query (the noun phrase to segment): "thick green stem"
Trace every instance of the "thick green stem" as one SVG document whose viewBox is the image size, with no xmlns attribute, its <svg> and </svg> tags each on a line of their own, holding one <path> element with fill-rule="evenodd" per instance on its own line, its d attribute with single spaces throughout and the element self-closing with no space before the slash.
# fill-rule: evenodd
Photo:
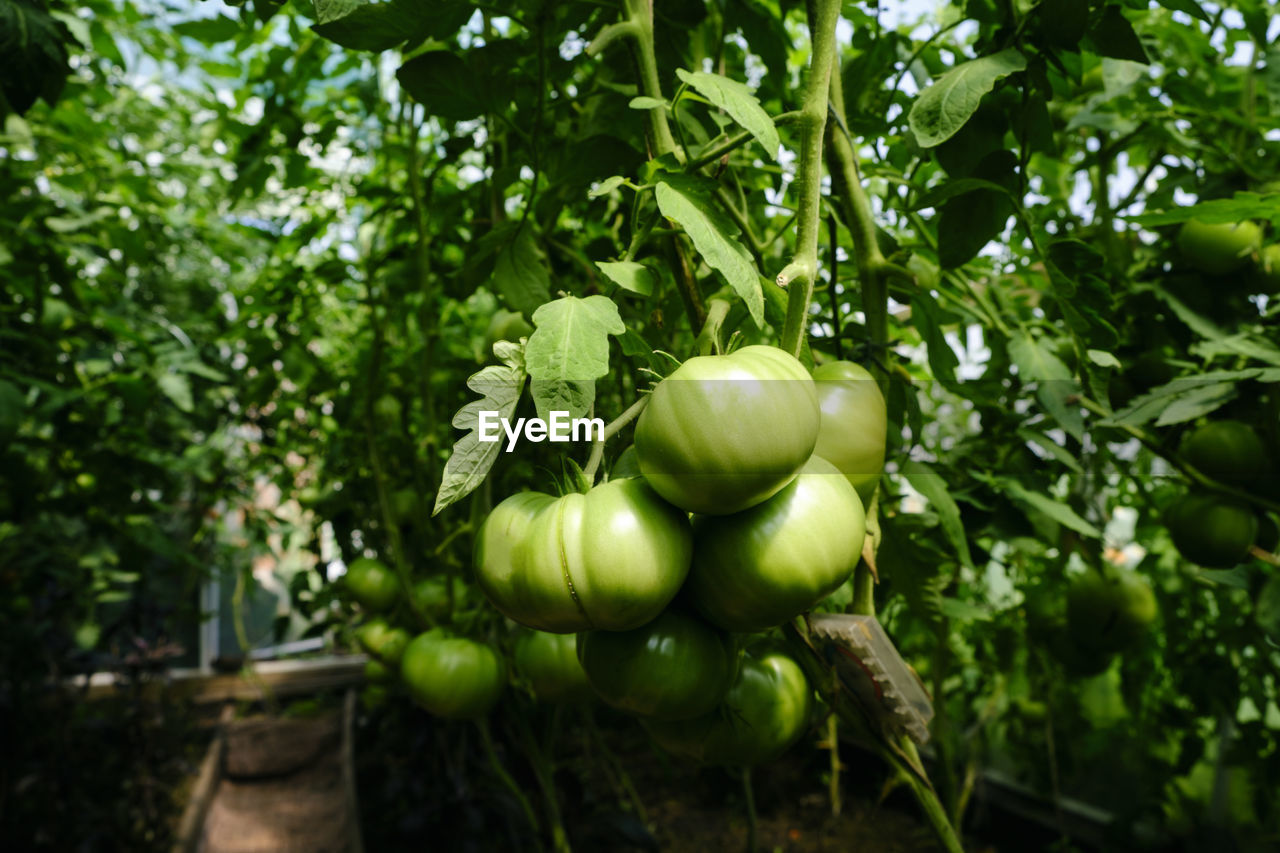
<svg viewBox="0 0 1280 853">
<path fill-rule="evenodd" d="M 740 770 L 748 821 L 747 853 L 756 853 L 758 846 L 758 820 L 755 805 L 753 788 L 750 767 L 744 767 Z"/>
<path fill-rule="evenodd" d="M 821 224 L 821 191 L 823 143 L 828 109 L 828 96 L 835 58 L 835 31 L 840 9 L 840 0 L 815 0 L 810 23 L 812 56 L 804 100 L 798 121 L 802 132 L 797 180 L 799 195 L 796 254 L 793 259 L 778 275 L 777 284 L 790 288 L 787 313 L 782 336 L 782 348 L 799 358 L 808 323 L 808 311 L 817 277 L 818 259 L 818 241 Z"/>
<path fill-rule="evenodd" d="M 652 0 L 625 0 L 624 4 L 628 20 L 632 26 L 627 33 L 633 37 L 641 79 L 641 88 L 647 96 L 662 100 L 661 88 L 654 46 L 653 13 Z M 659 156 L 669 153 L 680 155 L 670 129 L 665 108 L 660 106 L 647 111 L 655 152 Z"/>
<path fill-rule="evenodd" d="M 590 456 L 586 465 L 583 470 L 584 476 L 589 482 L 593 481 L 602 459 L 604 444 L 628 424 L 638 417 L 648 403 L 650 397 L 646 396 L 641 397 L 626 410 L 611 422 L 604 427 L 600 440 L 594 442 Z"/>
</svg>

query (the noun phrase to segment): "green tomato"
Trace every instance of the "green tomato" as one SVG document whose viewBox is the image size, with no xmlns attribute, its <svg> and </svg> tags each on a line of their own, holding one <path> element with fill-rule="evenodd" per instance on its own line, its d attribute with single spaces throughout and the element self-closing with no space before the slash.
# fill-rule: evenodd
<svg viewBox="0 0 1280 853">
<path fill-rule="evenodd" d="M 393 678 L 392 670 L 378 660 L 370 658 L 366 663 L 364 669 L 364 676 L 367 683 L 374 684 L 385 684 L 391 682 Z"/>
<path fill-rule="evenodd" d="M 1165 521 L 1174 544 L 1184 558 L 1207 568 L 1230 568 L 1245 560 L 1258 532 L 1258 522 L 1255 514 L 1247 505 L 1212 495 L 1191 493 L 1176 501 L 1167 512 Z"/>
<path fill-rule="evenodd" d="M 1104 655 L 1121 652 L 1140 641 L 1157 618 L 1158 608 L 1154 594 L 1144 578 L 1132 571 L 1090 571 L 1071 582 L 1067 595 L 1067 630 L 1073 642 L 1082 649 Z"/>
<path fill-rule="evenodd" d="M 861 556 L 866 521 L 861 501 L 847 479 L 829 462 L 814 455 L 791 484 L 765 503 L 731 516 L 701 516 L 695 519 L 695 553 L 687 587 L 691 600 L 710 622 L 732 632 L 756 632 L 784 623 L 819 602 L 847 580 Z"/>
<path fill-rule="evenodd" d="M 1264 478 L 1269 478 L 1270 467 L 1267 448 L 1252 427 L 1238 421 L 1223 420 L 1209 423 L 1199 428 L 1186 439 L 1181 448 L 1182 457 L 1194 467 L 1209 477 L 1226 485 L 1246 487 Z"/>
<path fill-rule="evenodd" d="M 529 683 L 538 701 L 551 703 L 560 702 L 573 703 L 591 699 L 594 695 L 577 655 L 575 635 L 523 630 L 515 643 L 515 668 Z"/>
<path fill-rule="evenodd" d="M 449 592 L 449 586 L 452 586 L 453 606 L 461 610 L 467 599 L 467 583 L 460 577 L 454 576 L 448 579 L 448 587 L 445 578 L 438 576 L 433 576 L 415 582 L 410 591 L 410 598 L 413 608 L 435 622 L 447 622 L 451 616 Z"/>
<path fill-rule="evenodd" d="M 392 518 L 398 524 L 409 524 L 415 521 L 421 512 L 421 503 L 415 490 L 407 487 L 395 491 L 389 497 L 389 507 Z"/>
<path fill-rule="evenodd" d="M 597 696 L 611 706 L 639 715 L 668 720 L 693 718 L 709 712 L 720 702 L 734 681 L 738 664 L 738 655 L 730 636 L 694 617 L 674 610 L 667 610 L 649 623 L 629 631 L 591 631 L 580 635 L 579 656 L 588 679 Z"/>
<path fill-rule="evenodd" d="M 357 641 L 368 653 L 389 666 L 398 665 L 405 648 L 410 640 L 409 634 L 402 628 L 392 627 L 383 619 L 377 618 L 367 622 L 357 630 Z"/>
<path fill-rule="evenodd" d="M 755 344 L 725 356 L 692 357 L 656 387 L 636 426 L 635 441 L 641 473 L 661 496 L 685 511 L 721 515 L 738 512 L 763 502 L 787 486 L 812 453 L 818 437 L 821 416 L 815 384 L 799 361 L 780 349 Z"/>
<path fill-rule="evenodd" d="M 364 608 L 373 612 L 381 612 L 389 609 L 395 602 L 399 594 L 399 583 L 395 573 L 384 564 L 374 558 L 359 558 L 349 565 L 344 579 L 346 588 L 354 599 Z"/>
<path fill-rule="evenodd" d="M 454 636 L 438 628 L 419 635 L 410 642 L 402 655 L 401 676 L 414 701 L 433 714 L 449 719 L 475 719 L 485 716 L 497 702 L 505 682 L 505 671 L 500 657 L 494 649 L 486 644 Z"/>
<path fill-rule="evenodd" d="M 639 627 L 656 617 L 677 593 L 689 572 L 693 536 L 686 515 L 665 502 L 641 479 L 621 479 L 599 485 L 586 494 L 569 494 L 557 499 L 526 492 L 504 501 L 493 512 L 478 535 L 474 563 L 480 588 L 501 613 L 526 626 L 556 634 L 595 629 L 623 631 Z"/>
<path fill-rule="evenodd" d="M 1186 261 L 1197 270 L 1212 275 L 1224 275 L 1243 268 L 1248 262 L 1250 254 L 1258 250 L 1261 244 L 1262 232 L 1258 225 L 1248 220 L 1238 223 L 1207 224 L 1192 218 L 1184 223 L 1179 232 L 1177 239 L 1179 247 Z"/>
<path fill-rule="evenodd" d="M 887 411 L 884 398 L 875 380 L 867 370 L 853 362 L 841 361 L 821 365 L 813 371 L 821 412 L 821 424 L 814 454 L 830 462 L 845 475 L 865 505 L 869 502 L 879 481 L 884 465 L 887 430 Z"/>
<path fill-rule="evenodd" d="M 749 653 L 744 656 L 736 679 L 719 707 L 695 719 L 680 721 L 644 720 L 645 727 L 659 744 L 674 754 L 706 764 L 751 766 L 774 760 L 793 744 L 807 728 L 813 705 L 812 689 L 801 667 L 784 652 L 772 651 L 757 655 Z"/>
</svg>

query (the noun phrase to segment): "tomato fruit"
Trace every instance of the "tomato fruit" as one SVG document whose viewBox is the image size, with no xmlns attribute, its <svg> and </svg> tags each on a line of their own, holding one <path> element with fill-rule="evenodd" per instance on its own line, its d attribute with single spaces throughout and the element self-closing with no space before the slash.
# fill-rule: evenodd
<svg viewBox="0 0 1280 853">
<path fill-rule="evenodd" d="M 449 593 L 449 587 L 452 587 L 454 608 L 461 609 L 467 598 L 467 584 L 462 578 L 455 576 L 447 579 L 439 576 L 433 576 L 415 582 L 410 591 L 410 599 L 415 610 L 432 620 L 439 622 L 446 622 L 451 615 Z"/>
<path fill-rule="evenodd" d="M 1184 442 L 1181 449 L 1182 457 L 1194 467 L 1209 477 L 1226 485 L 1247 486 L 1267 476 L 1270 468 L 1267 449 L 1253 428 L 1239 421 L 1223 420 L 1209 423 L 1194 431 Z"/>
<path fill-rule="evenodd" d="M 725 356 L 705 356 L 690 358 L 656 387 L 636 426 L 635 440 L 640 470 L 659 495 L 685 511 L 721 515 L 738 512 L 765 501 L 788 484 L 812 453 L 819 433 L 820 415 L 815 384 L 798 360 L 776 347 L 752 345 Z"/>
<path fill-rule="evenodd" d="M 414 701 L 435 715 L 450 719 L 475 719 L 486 715 L 498 699 L 505 681 L 505 672 L 500 655 L 486 644 L 452 635 L 438 627 L 415 637 L 405 649 L 401 662 L 401 676 Z"/>
<path fill-rule="evenodd" d="M 709 713 L 691 720 L 675 721 L 644 720 L 645 727 L 658 743 L 670 752 L 705 764 L 754 765 L 774 760 L 795 742 L 807 728 L 813 705 L 812 689 L 801 667 L 787 653 L 768 651 L 760 654 L 747 653 L 742 660 L 737 677 L 720 705 Z"/>
<path fill-rule="evenodd" d="M 410 638 L 404 629 L 390 626 L 384 619 L 378 618 L 364 623 L 356 632 L 358 642 L 368 653 L 387 665 L 394 666 L 398 664 Z"/>
<path fill-rule="evenodd" d="M 588 679 L 597 696 L 609 705 L 635 714 L 667 720 L 692 718 L 710 712 L 722 699 L 735 679 L 738 663 L 738 654 L 729 635 L 693 616 L 676 610 L 666 610 L 651 622 L 630 631 L 591 631 L 580 635 L 579 656 Z"/>
<path fill-rule="evenodd" d="M 1157 617 L 1158 607 L 1154 594 L 1146 580 L 1134 571 L 1090 571 L 1070 583 L 1067 596 L 1067 626 L 1070 637 L 1077 646 L 1087 651 L 1108 654 L 1121 652 L 1141 640 Z"/>
<path fill-rule="evenodd" d="M 526 626 L 556 634 L 595 629 L 622 631 L 639 627 L 656 617 L 678 592 L 688 573 L 692 551 L 692 532 L 686 515 L 662 500 L 643 479 L 620 479 L 601 484 L 585 494 L 569 494 L 557 499 L 523 492 L 497 506 L 479 533 L 474 566 L 481 589 L 501 613 Z"/>
<path fill-rule="evenodd" d="M 1243 561 L 1257 536 L 1258 521 L 1253 511 L 1244 504 L 1207 494 L 1189 493 L 1173 504 L 1166 514 L 1166 524 L 1174 544 L 1185 559 L 1208 568 L 1229 568 Z"/>
<path fill-rule="evenodd" d="M 405 488 L 394 491 L 389 497 L 389 505 L 390 513 L 394 521 L 401 525 L 411 523 L 417 518 L 421 511 L 421 503 L 415 490 L 411 488 Z"/>
<path fill-rule="evenodd" d="M 1186 261 L 1193 267 L 1202 272 L 1213 275 L 1223 275 L 1240 269 L 1248 263 L 1249 255 L 1260 247 L 1262 234 L 1258 225 L 1248 220 L 1238 223 L 1208 224 L 1192 218 L 1183 224 L 1177 238 L 1178 245 Z"/>
<path fill-rule="evenodd" d="M 384 664 L 378 660 L 370 658 L 366 663 L 364 669 L 364 676 L 367 682 L 374 684 L 382 684 L 389 683 L 392 679 L 393 675 L 391 670 Z"/>
<path fill-rule="evenodd" d="M 884 398 L 874 378 L 865 368 L 851 362 L 840 361 L 819 365 L 813 372 L 821 413 L 820 429 L 814 454 L 830 462 L 845 475 L 865 505 L 869 502 L 879 481 L 884 465 L 887 428 L 887 411 Z"/>
<path fill-rule="evenodd" d="M 528 681 L 536 698 L 543 702 L 578 702 L 590 699 L 594 695 L 577 655 L 575 635 L 523 630 L 515 643 L 514 658 L 516 671 Z"/>
<path fill-rule="evenodd" d="M 399 583 L 395 573 L 384 564 L 374 558 L 358 558 L 350 564 L 344 577 L 347 590 L 360 605 L 370 611 L 379 612 L 389 609 L 395 602 L 399 593 Z"/>
<path fill-rule="evenodd" d="M 829 462 L 814 455 L 791 484 L 764 503 L 731 516 L 697 516 L 693 564 L 687 585 L 691 601 L 710 622 L 732 632 L 757 632 L 786 622 L 827 596 L 848 579 L 861 555 L 866 522 L 861 501 L 847 479 Z"/>
</svg>

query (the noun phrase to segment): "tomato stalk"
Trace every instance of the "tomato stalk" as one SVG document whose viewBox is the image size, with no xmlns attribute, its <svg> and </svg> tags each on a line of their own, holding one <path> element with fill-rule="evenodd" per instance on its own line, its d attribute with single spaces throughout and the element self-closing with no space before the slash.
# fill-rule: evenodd
<svg viewBox="0 0 1280 853">
<path fill-rule="evenodd" d="M 650 397 L 646 395 L 641 397 L 620 415 L 604 427 L 600 440 L 593 443 L 592 449 L 586 465 L 582 470 L 584 476 L 588 482 L 594 482 L 597 471 L 602 460 L 604 445 L 609 440 L 628 424 L 639 416 L 649 401 Z"/>
<path fill-rule="evenodd" d="M 527 797 L 507 771 L 497 756 L 487 718 L 482 717 L 476 721 L 476 725 L 479 730 L 487 759 L 493 772 L 518 802 L 535 835 L 540 833 L 540 825 L 535 813 Z"/>
<path fill-rule="evenodd" d="M 758 848 L 758 822 L 750 767 L 745 766 L 741 768 L 741 777 L 748 821 L 748 832 L 746 849 L 748 853 L 754 853 Z"/>
<path fill-rule="evenodd" d="M 554 763 L 534 734 L 526 716 L 520 709 L 516 709 L 516 713 L 512 714 L 517 728 L 521 744 L 533 771 L 545 805 L 546 817 L 550 825 L 552 848 L 557 853 L 568 853 L 571 849 L 560 813 L 556 788 L 554 782 Z"/>
<path fill-rule="evenodd" d="M 777 276 L 777 285 L 790 290 L 781 344 L 783 349 L 799 359 L 801 352 L 817 275 L 818 259 L 818 240 L 821 221 L 821 191 L 823 143 L 828 110 L 828 95 L 835 58 L 835 30 L 840 8 L 839 0 L 818 0 L 811 7 L 810 25 L 812 49 L 809 77 L 798 123 L 802 132 L 797 179 L 801 198 L 798 207 L 796 255 Z"/>
</svg>

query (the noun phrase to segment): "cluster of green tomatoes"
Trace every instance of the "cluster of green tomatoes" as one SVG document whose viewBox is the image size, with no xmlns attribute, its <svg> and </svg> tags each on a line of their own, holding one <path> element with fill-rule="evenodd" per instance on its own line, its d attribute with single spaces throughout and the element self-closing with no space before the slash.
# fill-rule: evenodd
<svg viewBox="0 0 1280 853">
<path fill-rule="evenodd" d="M 636 425 L 634 445 L 621 454 L 603 483 L 558 497 L 533 491 L 514 494 L 495 507 L 477 534 L 474 556 L 475 583 L 495 609 L 523 627 L 515 647 L 514 666 L 541 701 L 593 698 L 638 717 L 657 742 L 676 754 L 711 764 L 754 764 L 778 756 L 808 728 L 814 694 L 802 667 L 768 633 L 816 605 L 849 580 L 862 554 L 866 525 L 864 502 L 873 494 L 883 469 L 886 422 L 884 398 L 867 371 L 849 362 L 827 363 L 809 373 L 798 360 L 778 348 L 749 345 L 730 354 L 691 358 L 655 387 Z M 399 657 L 402 678 L 416 702 L 441 717 L 470 718 L 485 714 L 495 704 L 504 682 L 502 659 L 492 646 L 435 629 L 405 642 Z"/>
</svg>

